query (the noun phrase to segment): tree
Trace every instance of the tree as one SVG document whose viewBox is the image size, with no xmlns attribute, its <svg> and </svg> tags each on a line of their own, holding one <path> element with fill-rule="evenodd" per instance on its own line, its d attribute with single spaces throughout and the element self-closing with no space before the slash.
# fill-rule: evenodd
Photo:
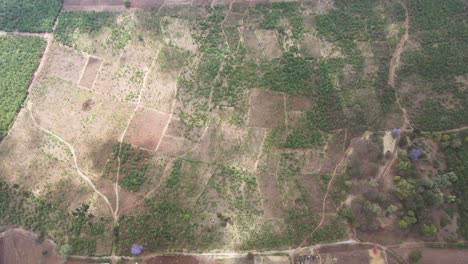
<svg viewBox="0 0 468 264">
<path fill-rule="evenodd" d="M 420 250 L 416 249 L 416 250 L 411 251 L 409 255 L 409 260 L 411 264 L 418 264 L 422 256 L 422 252 Z"/>
<path fill-rule="evenodd" d="M 123 3 L 126 8 L 129 8 L 130 6 L 130 1 L 128 0 L 123 0 Z"/>
<path fill-rule="evenodd" d="M 408 228 L 408 223 L 404 220 L 400 220 L 398 223 L 398 224 L 401 229 L 405 229 Z"/>
<path fill-rule="evenodd" d="M 432 224 L 424 224 L 421 226 L 421 230 L 424 235 L 429 237 L 433 235 L 433 234 L 437 232 L 437 228 Z"/>
<path fill-rule="evenodd" d="M 72 252 L 72 248 L 69 244 L 65 244 L 61 246 L 58 253 L 62 256 L 65 257 L 69 256 Z"/>
</svg>

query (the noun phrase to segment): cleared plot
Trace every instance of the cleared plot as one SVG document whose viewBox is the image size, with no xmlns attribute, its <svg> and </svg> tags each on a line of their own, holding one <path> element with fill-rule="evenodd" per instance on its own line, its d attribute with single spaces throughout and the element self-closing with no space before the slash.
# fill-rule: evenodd
<svg viewBox="0 0 468 264">
<path fill-rule="evenodd" d="M 64 0 L 63 6 L 65 10 L 76 11 L 115 11 L 124 10 L 124 6 L 122 0 Z"/>
<path fill-rule="evenodd" d="M 308 111 L 312 110 L 313 104 L 313 102 L 311 98 L 306 96 L 288 96 L 287 99 L 287 110 L 290 111 Z"/>
<path fill-rule="evenodd" d="M 255 31 L 248 28 L 244 28 L 243 31 L 243 37 L 244 43 L 251 54 L 255 57 L 261 57 L 262 55 L 262 48 L 258 39 L 255 33 Z"/>
<path fill-rule="evenodd" d="M 179 156 L 186 153 L 187 152 L 193 147 L 194 143 L 191 141 L 185 138 L 179 137 L 163 136 L 163 137 L 160 144 L 158 149 L 156 150 L 159 152 L 164 153 L 170 156 Z"/>
<path fill-rule="evenodd" d="M 56 140 L 47 136 L 34 127 L 28 112 L 24 109 L 18 116 L 17 120 L 11 130 L 10 135 L 3 140 L 0 145 L 0 172 L 6 181 L 14 183 L 18 182 L 27 188 L 34 188 L 39 190 L 48 183 L 57 183 L 64 175 L 64 173 L 70 173 L 72 170 L 67 169 L 71 156 L 67 151 L 65 146 Z M 21 159 L 21 163 L 17 162 Z M 63 164 L 60 160 L 64 161 Z"/>
<path fill-rule="evenodd" d="M 263 52 L 264 56 L 268 59 L 278 58 L 282 56 L 282 52 L 278 44 L 278 40 L 276 35 L 276 31 L 272 30 L 260 30 L 260 29 L 255 31 L 258 40 Z"/>
<path fill-rule="evenodd" d="M 55 77 L 53 78 L 44 78 L 38 85 L 33 88 L 32 93 L 33 110 L 37 121 L 44 127 L 52 131 L 74 146 L 80 163 L 85 169 L 100 171 L 104 162 L 107 157 L 100 156 L 109 153 L 108 145 L 110 141 L 116 141 L 123 130 L 130 115 L 133 107 L 106 96 L 94 94 L 68 82 Z"/>
<path fill-rule="evenodd" d="M 133 7 L 146 9 L 145 8 L 157 8 L 161 7 L 164 2 L 164 0 L 139 0 L 131 3 L 132 8 Z"/>
<path fill-rule="evenodd" d="M 102 62 L 102 60 L 98 58 L 94 57 L 89 57 L 88 60 L 86 67 L 82 76 L 79 84 L 84 87 L 91 89 L 92 87 Z"/>
<path fill-rule="evenodd" d="M 176 93 L 177 77 L 177 73 L 172 71 L 166 72 L 161 71 L 159 66 L 155 66 L 157 67 L 148 74 L 146 84 L 143 90 L 142 103 L 144 106 L 152 108 L 165 113 L 171 113 L 173 101 L 175 100 Z"/>
<path fill-rule="evenodd" d="M 131 122 L 124 140 L 132 145 L 140 147 L 144 149 L 150 150 L 154 150 L 157 146 L 162 137 L 164 128 L 166 127 L 169 120 L 169 115 L 155 111 L 150 109 L 141 108 L 137 110 L 137 111 L 134 117 Z"/>
<path fill-rule="evenodd" d="M 198 48 L 194 40 L 190 31 L 190 22 L 187 20 L 178 18 L 164 17 L 162 22 L 163 26 L 163 38 L 165 42 L 169 45 L 174 45 L 181 49 L 187 50 L 194 53 L 197 52 Z"/>
<path fill-rule="evenodd" d="M 284 124 L 285 117 L 284 110 L 284 98 L 283 94 L 275 92 L 265 91 L 257 89 L 252 89 L 249 98 L 250 108 L 248 125 L 256 127 L 271 128 L 279 126 Z"/>
<path fill-rule="evenodd" d="M 152 56 L 154 56 L 154 51 L 150 49 L 141 43 L 137 43 L 136 40 L 129 44 L 123 52 L 120 59 L 120 63 L 136 68 L 142 71 L 144 71 L 150 68 L 152 60 Z"/>
<path fill-rule="evenodd" d="M 305 33 L 303 37 L 300 41 L 300 48 L 303 53 L 314 57 L 321 57 L 320 42 L 320 41 L 317 37 L 310 33 Z"/>
<path fill-rule="evenodd" d="M 70 48 L 57 45 L 53 45 L 51 49 L 44 68 L 45 75 L 53 75 L 72 82 L 77 84 L 80 80 L 80 76 L 84 68 L 87 63 L 87 59 L 82 55 L 74 50 Z"/>
<path fill-rule="evenodd" d="M 353 264 L 370 263 L 380 264 L 381 263 L 385 263 L 383 256 L 378 248 L 378 254 L 372 255 L 370 252 L 372 246 L 362 246 L 342 245 L 344 246 L 328 247 L 320 247 L 317 251 L 321 258 L 324 263 L 349 263 Z"/>
<path fill-rule="evenodd" d="M 37 262 L 48 263 L 62 263 L 64 260 L 55 253 L 55 245 L 47 240 L 39 243 L 35 241 L 36 239 L 36 234 L 22 231 L 23 230 L 7 230 L 0 238 L 0 263 L 33 263 Z M 50 252 L 46 255 L 42 254 L 43 250 Z"/>
<path fill-rule="evenodd" d="M 259 185 L 259 189 L 262 195 L 262 203 L 263 205 L 264 217 L 269 218 L 282 218 L 285 216 L 284 211 L 284 207 L 278 185 L 278 180 L 276 174 L 268 173 L 259 173 L 256 177 Z"/>
<path fill-rule="evenodd" d="M 256 161 L 260 155 L 261 147 L 265 132 L 263 129 L 257 128 L 252 128 L 244 129 L 232 126 L 221 124 L 216 124 L 209 127 L 204 137 L 197 147 L 189 155 L 194 159 L 207 162 L 220 161 L 238 166 L 248 170 L 254 170 Z"/>
<path fill-rule="evenodd" d="M 143 85 L 143 79 L 144 73 L 137 68 L 119 64 L 118 63 L 105 61 L 102 66 L 94 85 L 93 90 L 104 95 L 113 96 L 118 99 L 127 102 L 136 102 Z"/>
</svg>

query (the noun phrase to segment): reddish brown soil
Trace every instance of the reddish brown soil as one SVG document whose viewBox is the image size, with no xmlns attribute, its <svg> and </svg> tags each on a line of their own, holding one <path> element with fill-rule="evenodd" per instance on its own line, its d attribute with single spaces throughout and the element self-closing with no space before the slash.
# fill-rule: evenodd
<svg viewBox="0 0 468 264">
<path fill-rule="evenodd" d="M 196 264 L 203 263 L 194 257 L 188 256 L 169 257 L 171 256 L 159 256 L 150 259 L 146 259 L 143 263 L 148 264 Z"/>
<path fill-rule="evenodd" d="M 93 57 L 89 57 L 86 67 L 82 76 L 79 84 L 84 87 L 91 89 L 97 74 L 102 61 L 101 59 Z"/>
<path fill-rule="evenodd" d="M 62 258 L 56 255 L 54 251 L 54 245 L 48 241 L 44 241 L 40 243 L 35 242 L 35 234 L 19 230 L 10 230 L 0 235 L 0 264 L 14 264 L 37 263 L 44 263 L 57 264 L 63 262 Z M 48 253 L 45 255 L 42 253 L 45 249 Z"/>
<path fill-rule="evenodd" d="M 140 147 L 147 150 L 154 150 L 159 142 L 162 136 L 163 131 L 169 120 L 169 115 L 157 112 L 153 110 L 147 109 L 138 109 L 134 117 L 131 122 L 124 140 L 132 145 Z"/>
<path fill-rule="evenodd" d="M 249 126 L 268 128 L 272 128 L 284 124 L 285 117 L 284 112 L 284 98 L 283 94 L 275 92 L 265 91 L 257 89 L 252 89 L 249 100 L 250 104 L 249 121 Z"/>
</svg>

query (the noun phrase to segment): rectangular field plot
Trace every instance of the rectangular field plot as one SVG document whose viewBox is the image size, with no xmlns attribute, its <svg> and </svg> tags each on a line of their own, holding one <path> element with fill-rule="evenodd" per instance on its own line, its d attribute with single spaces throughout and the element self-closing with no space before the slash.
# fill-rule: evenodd
<svg viewBox="0 0 468 264">
<path fill-rule="evenodd" d="M 92 89 L 92 85 L 93 85 L 99 69 L 102 63 L 102 60 L 98 58 L 94 57 L 89 57 L 88 60 L 87 64 L 82 76 L 81 75 L 80 85 L 89 89 Z"/>
</svg>

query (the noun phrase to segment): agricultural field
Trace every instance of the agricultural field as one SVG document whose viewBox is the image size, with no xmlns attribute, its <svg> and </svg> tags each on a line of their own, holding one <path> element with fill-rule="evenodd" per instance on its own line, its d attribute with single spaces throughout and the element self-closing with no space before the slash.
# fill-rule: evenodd
<svg viewBox="0 0 468 264">
<path fill-rule="evenodd" d="M 25 99 L 27 94 L 28 87 L 33 77 L 33 74 L 37 67 L 45 45 L 45 41 L 38 37 L 14 37 L 0 36 L 0 66 L 2 70 L 0 73 L 0 98 L 2 98 L 0 102 L 0 140 L 5 137 L 14 119 L 19 108 Z"/>
<path fill-rule="evenodd" d="M 0 63 L 7 78 L 0 78 L 0 89 L 13 99 L 2 100 L 0 156 L 0 228 L 23 228 L 36 233 L 38 242 L 50 238 L 57 246 L 50 258 L 68 257 L 69 261 L 86 261 L 79 256 L 92 256 L 97 261 L 163 263 L 286 263 L 311 256 L 341 263 L 403 263 L 429 259 L 435 248 L 463 248 L 468 237 L 468 202 L 466 160 L 468 147 L 466 97 L 468 82 L 466 53 L 466 11 L 462 0 L 434 1 L 402 1 L 347 0 L 261 3 L 193 1 L 188 5 L 177 1 L 129 1 L 130 9 L 115 1 L 69 1 L 59 14 L 53 32 L 30 37 L 15 33 L 0 37 Z M 171 254 L 185 252 L 189 255 L 171 259 L 151 253 Z M 190 253 L 235 252 L 224 255 L 191 255 Z M 421 252 L 410 252 L 404 243 L 414 243 Z M 274 255 L 248 253 L 274 250 Z M 344 242 L 336 247 L 329 243 Z"/>
<path fill-rule="evenodd" d="M 34 32 L 51 32 L 55 20 L 62 8 L 62 0 L 43 0 L 39 1 L 31 0 L 2 0 L 0 7 L 0 30 L 7 31 Z"/>
</svg>

